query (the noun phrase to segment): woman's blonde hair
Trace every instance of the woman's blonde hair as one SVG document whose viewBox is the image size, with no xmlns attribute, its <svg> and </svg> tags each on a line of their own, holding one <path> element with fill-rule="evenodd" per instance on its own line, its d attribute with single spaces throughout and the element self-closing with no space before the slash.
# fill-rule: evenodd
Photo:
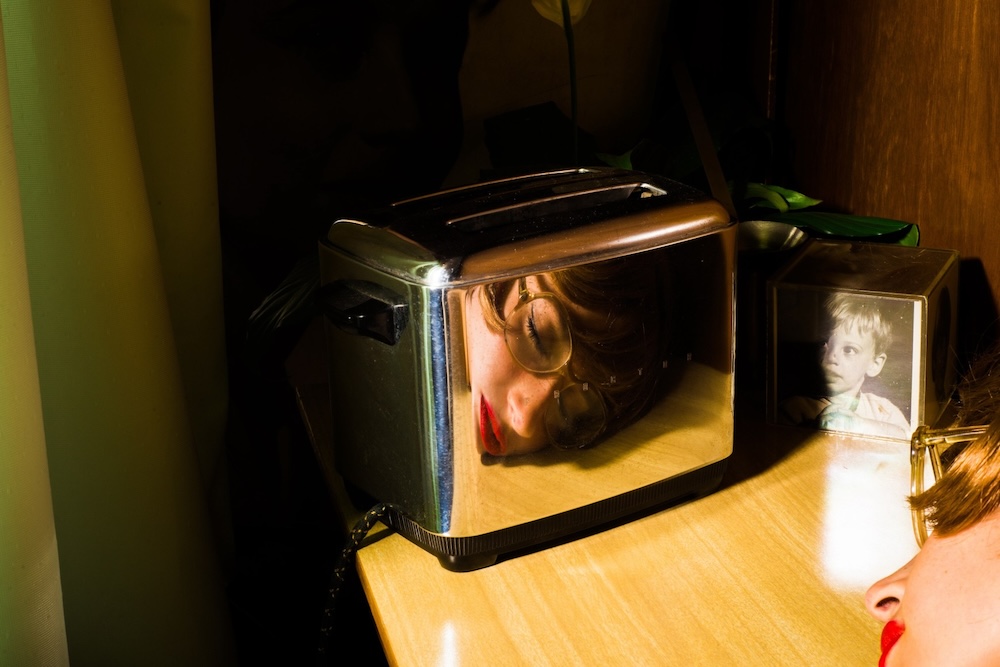
<svg viewBox="0 0 1000 667">
<path fill-rule="evenodd" d="M 910 499 L 912 508 L 926 511 L 937 535 L 954 534 L 977 523 L 1000 508 L 1000 345 L 978 357 L 971 366 L 957 389 L 958 399 L 956 425 L 989 425 L 986 433 L 966 446 L 938 482 L 925 492 Z"/>
</svg>

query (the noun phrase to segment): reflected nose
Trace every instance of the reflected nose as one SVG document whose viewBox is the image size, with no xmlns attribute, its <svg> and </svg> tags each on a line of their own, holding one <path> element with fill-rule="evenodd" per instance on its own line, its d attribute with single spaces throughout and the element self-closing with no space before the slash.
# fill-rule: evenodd
<svg viewBox="0 0 1000 667">
<path fill-rule="evenodd" d="M 875 583 L 868 589 L 865 599 L 867 610 L 872 616 L 884 623 L 894 618 L 897 613 L 904 596 L 909 573 L 912 561 L 892 574 Z"/>
<path fill-rule="evenodd" d="M 514 431 L 526 438 L 531 438 L 544 434 L 543 416 L 547 403 L 551 399 L 562 377 L 557 374 L 539 375 L 526 373 L 518 383 L 513 387 L 508 395 L 508 403 L 510 424 Z"/>
</svg>

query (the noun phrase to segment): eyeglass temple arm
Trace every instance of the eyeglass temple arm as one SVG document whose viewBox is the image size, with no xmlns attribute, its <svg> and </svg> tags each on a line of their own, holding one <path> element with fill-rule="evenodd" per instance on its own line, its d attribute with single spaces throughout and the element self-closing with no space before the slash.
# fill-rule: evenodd
<svg viewBox="0 0 1000 667">
<path fill-rule="evenodd" d="M 972 440 L 983 435 L 987 431 L 988 427 L 984 425 L 953 427 L 938 429 L 931 428 L 926 426 L 919 426 L 914 433 L 911 443 L 914 448 L 919 449 L 941 444 L 950 444 Z"/>
</svg>

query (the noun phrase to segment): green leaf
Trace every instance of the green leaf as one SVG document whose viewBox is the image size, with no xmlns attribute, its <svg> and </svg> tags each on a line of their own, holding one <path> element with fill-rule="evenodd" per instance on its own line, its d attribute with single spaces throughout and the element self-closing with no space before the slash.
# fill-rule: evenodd
<svg viewBox="0 0 1000 667">
<path fill-rule="evenodd" d="M 809 211 L 791 211 L 785 214 L 772 216 L 770 218 L 795 225 L 816 236 L 822 236 L 853 239 L 890 240 L 899 244 L 916 246 L 919 241 L 919 229 L 916 224 L 885 218 L 838 213 Z"/>
<path fill-rule="evenodd" d="M 746 186 L 745 199 L 763 199 L 752 206 L 761 206 L 775 209 L 783 213 L 789 210 L 797 210 L 814 206 L 820 204 L 822 200 L 815 199 L 798 192 L 777 185 L 748 182 Z"/>
<path fill-rule="evenodd" d="M 913 224 L 911 228 L 905 237 L 899 241 L 900 245 L 915 247 L 919 245 L 920 234 L 918 225 Z"/>
<path fill-rule="evenodd" d="M 745 199 L 762 199 L 762 201 L 757 203 L 762 206 L 775 209 L 784 214 L 790 208 L 782 194 L 769 187 L 759 183 L 749 182 L 746 186 Z"/>
<path fill-rule="evenodd" d="M 781 195 L 787 203 L 790 210 L 797 210 L 821 204 L 822 200 L 815 199 L 801 193 L 775 185 L 766 185 L 765 187 L 773 190 Z"/>
<path fill-rule="evenodd" d="M 632 150 L 629 151 L 620 155 L 613 155 L 605 153 L 596 153 L 596 157 L 606 164 L 612 167 L 628 170 L 632 170 Z"/>
<path fill-rule="evenodd" d="M 540 15 L 558 25 L 563 26 L 563 21 L 564 11 L 568 10 L 571 23 L 575 25 L 586 13 L 591 3 L 591 0 L 567 0 L 568 7 L 563 8 L 561 0 L 531 0 L 532 5 Z"/>
</svg>

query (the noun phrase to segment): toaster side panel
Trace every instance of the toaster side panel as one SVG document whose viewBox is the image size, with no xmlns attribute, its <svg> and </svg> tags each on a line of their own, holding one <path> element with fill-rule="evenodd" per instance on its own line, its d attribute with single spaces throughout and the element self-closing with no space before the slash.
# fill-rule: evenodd
<svg viewBox="0 0 1000 667">
<path fill-rule="evenodd" d="M 381 501 L 394 503 L 423 525 L 440 532 L 448 529 L 449 482 L 450 468 L 447 461 L 450 426 L 448 412 L 447 382 L 442 355 L 446 355 L 446 322 L 441 291 L 400 281 L 326 247 L 321 247 L 321 300 L 325 300 L 327 343 L 335 466 L 351 490 Z M 360 294 L 351 300 L 352 291 Z"/>
</svg>

